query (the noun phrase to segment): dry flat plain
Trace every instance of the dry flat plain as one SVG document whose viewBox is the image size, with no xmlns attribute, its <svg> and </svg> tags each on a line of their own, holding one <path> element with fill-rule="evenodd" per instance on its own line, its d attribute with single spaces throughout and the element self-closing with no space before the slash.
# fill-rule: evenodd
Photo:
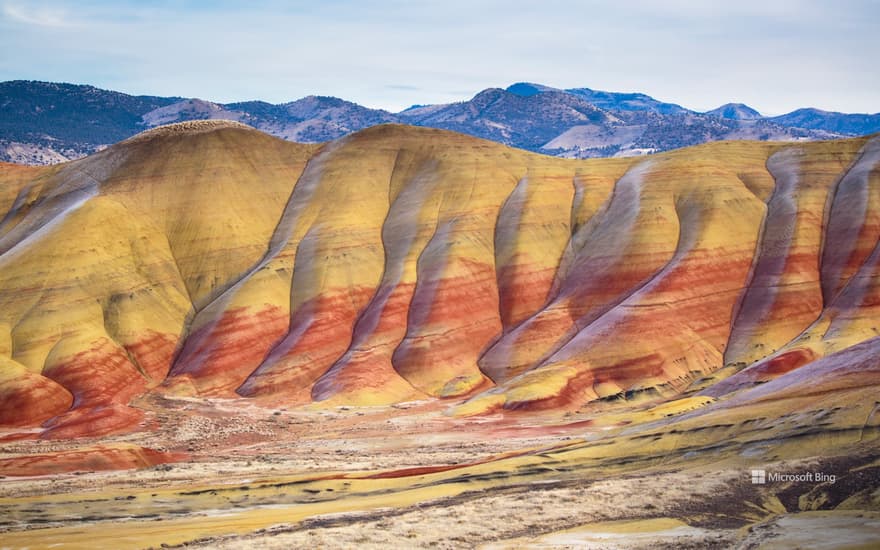
<svg viewBox="0 0 880 550">
<path fill-rule="evenodd" d="M 262 409 L 245 400 L 217 402 L 194 398 L 154 399 L 144 403 L 152 430 L 91 441 L 6 443 L 0 457 L 8 476 L 0 482 L 3 547 L 97 548 L 190 546 L 211 548 L 386 547 L 583 548 L 787 548 L 800 545 L 823 548 L 871 548 L 880 533 L 880 447 L 877 426 L 865 425 L 842 431 L 815 428 L 849 415 L 824 409 L 798 411 L 771 427 L 759 416 L 734 425 L 710 422 L 688 429 L 687 419 L 648 422 L 634 430 L 627 421 L 654 418 L 651 405 L 618 407 L 614 426 L 594 422 L 590 411 L 554 416 L 463 419 L 446 417 L 436 403 L 412 403 L 389 407 L 352 407 L 302 410 Z M 25 465 L 38 456 L 52 457 L 43 470 L 49 473 L 67 458 L 70 468 L 89 470 L 89 454 L 74 460 L 69 456 L 93 445 L 120 449 L 145 447 L 162 451 L 181 461 L 144 468 L 17 477 L 9 462 Z M 834 482 L 788 482 L 752 485 L 750 469 L 792 473 L 817 472 L 835 476 Z"/>
<path fill-rule="evenodd" d="M 577 161 L 544 157 L 445 131 L 384 124 L 323 145 L 291 144 L 230 121 L 199 121 L 154 129 L 81 160 L 54 167 L 0 167 L 0 548 L 257 547 L 707 548 L 876 548 L 880 532 L 880 136 L 814 143 L 721 142 L 641 158 Z"/>
</svg>

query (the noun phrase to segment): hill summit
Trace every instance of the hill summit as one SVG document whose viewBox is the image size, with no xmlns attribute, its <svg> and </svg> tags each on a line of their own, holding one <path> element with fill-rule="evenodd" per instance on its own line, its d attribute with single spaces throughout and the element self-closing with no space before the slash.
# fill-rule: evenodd
<svg viewBox="0 0 880 550">
<path fill-rule="evenodd" d="M 754 109 L 742 103 L 728 103 L 706 113 L 706 114 L 716 116 L 727 119 L 742 120 L 753 120 L 762 118 L 762 115 Z"/>
</svg>

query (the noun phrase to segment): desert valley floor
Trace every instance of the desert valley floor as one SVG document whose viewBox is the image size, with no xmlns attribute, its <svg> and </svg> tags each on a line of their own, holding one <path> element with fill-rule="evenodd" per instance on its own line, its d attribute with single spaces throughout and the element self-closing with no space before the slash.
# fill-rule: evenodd
<svg viewBox="0 0 880 550">
<path fill-rule="evenodd" d="M 28 442 L 3 445 L 0 459 L 7 477 L 0 482 L 3 547 L 200 547 L 239 548 L 243 545 L 268 548 L 325 547 L 538 548 L 787 548 L 803 545 L 813 548 L 872 547 L 880 529 L 877 496 L 880 480 L 876 426 L 841 434 L 817 433 L 814 422 L 840 413 L 819 409 L 791 414 L 786 430 L 762 428 L 762 419 L 747 419 L 745 436 L 727 439 L 743 426 L 712 423 L 680 432 L 670 426 L 627 430 L 612 424 L 655 418 L 675 411 L 668 407 L 621 407 L 607 426 L 586 411 L 559 417 L 450 419 L 433 403 L 411 403 L 388 407 L 305 410 L 264 409 L 239 401 L 210 403 L 200 399 L 184 398 L 144 403 L 157 430 L 85 442 Z M 140 466 L 139 447 L 158 449 L 174 462 L 141 469 L 30 477 L 15 474 L 49 474 L 60 467 L 78 470 L 106 467 L 124 455 L 130 467 Z M 835 483 L 784 483 L 753 485 L 751 468 L 791 472 L 821 472 L 836 476 Z"/>
</svg>

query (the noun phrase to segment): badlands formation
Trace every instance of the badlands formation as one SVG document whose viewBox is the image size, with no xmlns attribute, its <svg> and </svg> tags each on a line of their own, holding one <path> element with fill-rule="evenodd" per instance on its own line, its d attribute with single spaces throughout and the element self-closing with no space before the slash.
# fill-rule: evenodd
<svg viewBox="0 0 880 550">
<path fill-rule="evenodd" d="M 83 159 L 46 168 L 0 164 L 0 476 L 1 537 L 16 545 L 126 541 L 138 547 L 163 544 L 356 545 L 480 545 L 565 544 L 619 536 L 636 545 L 647 531 L 651 544 L 748 544 L 803 535 L 808 513 L 819 537 L 844 530 L 870 538 L 878 534 L 880 451 L 880 136 L 811 143 L 718 142 L 641 158 L 581 160 L 550 158 L 442 130 L 383 124 L 320 146 L 285 142 L 234 122 L 197 121 L 156 128 Z M 837 477 L 832 483 L 751 485 L 748 473 L 754 467 L 826 472 Z M 498 506 L 511 507 L 511 524 L 498 527 L 491 517 Z M 471 517 L 460 533 L 448 510 Z"/>
</svg>

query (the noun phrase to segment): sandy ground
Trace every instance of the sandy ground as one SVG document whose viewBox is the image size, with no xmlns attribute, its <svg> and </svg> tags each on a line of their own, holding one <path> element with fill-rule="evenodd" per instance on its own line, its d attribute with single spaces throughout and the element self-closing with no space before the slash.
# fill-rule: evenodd
<svg viewBox="0 0 880 550">
<path fill-rule="evenodd" d="M 91 441 L 8 440 L 0 445 L 0 460 L 64 452 L 99 444 L 137 445 L 187 456 L 183 462 L 136 470 L 68 473 L 33 477 L 7 476 L 0 480 L 0 547 L 101 548 L 191 546 L 209 548 L 695 548 L 822 547 L 868 547 L 880 538 L 880 464 L 877 439 L 845 445 L 835 441 L 836 453 L 816 446 L 816 455 L 784 460 L 765 450 L 754 459 L 755 446 L 729 448 L 716 441 L 697 454 L 681 444 L 682 433 L 668 433 L 664 438 L 678 441 L 671 452 L 657 438 L 627 434 L 626 429 L 594 425 L 591 410 L 561 416 L 500 416 L 471 419 L 448 418 L 438 403 L 419 403 L 377 408 L 295 409 L 262 408 L 247 400 L 221 401 L 155 398 L 140 405 L 150 412 L 143 431 Z M 821 471 L 835 475 L 835 483 L 751 483 L 750 471 L 758 466 L 769 471 Z"/>
<path fill-rule="evenodd" d="M 575 439 L 584 431 L 576 428 L 557 428 L 552 417 L 530 419 L 529 423 L 496 417 L 468 421 L 444 416 L 445 406 L 436 402 L 422 402 L 385 407 L 284 409 L 260 407 L 251 400 L 210 400 L 191 398 L 169 399 L 151 396 L 145 407 L 152 411 L 145 425 L 151 428 L 139 432 L 95 439 L 44 441 L 31 439 L 0 443 L 0 459 L 61 453 L 95 445 L 132 444 L 158 450 L 186 454 L 187 461 L 138 471 L 88 472 L 89 483 L 84 483 L 82 471 L 27 478 L 0 475 L 0 498 L 52 494 L 92 487 L 96 490 L 131 485 L 150 487 L 218 479 L 228 483 L 259 476 L 320 471 L 372 471 L 424 466 L 463 464 L 524 449 L 545 447 Z"/>
<path fill-rule="evenodd" d="M 245 547 L 274 548 L 363 548 L 378 549 L 403 546 L 411 548 L 480 548 L 486 550 L 526 548 L 667 549 L 740 548 L 873 548 L 880 539 L 880 511 L 836 510 L 791 513 L 766 507 L 768 496 L 744 483 L 741 470 L 700 469 L 603 480 L 591 483 L 550 483 L 469 494 L 452 499 L 425 503 L 407 509 L 318 517 L 294 526 L 278 526 L 243 537 L 209 538 L 193 545 L 197 547 L 231 549 Z M 743 500 L 732 500 L 734 494 Z"/>
<path fill-rule="evenodd" d="M 404 540 L 406 546 L 416 548 L 447 548 L 478 547 L 488 549 L 535 547 L 565 547 L 580 539 L 579 533 L 568 531 L 586 523 L 609 521 L 616 518 L 655 517 L 677 512 L 679 506 L 691 499 L 707 499 L 740 476 L 732 471 L 721 475 L 669 473 L 635 478 L 605 480 L 593 483 L 567 483 L 526 486 L 466 495 L 458 498 L 424 504 L 402 511 L 379 511 L 369 514 L 321 518 L 308 522 L 290 532 L 281 527 L 243 538 L 204 541 L 204 546 L 231 549 L 242 545 L 279 549 L 303 547 L 331 548 L 350 547 L 381 549 L 397 545 Z M 681 522 L 676 523 L 677 530 L 670 533 L 670 541 L 680 547 L 681 541 L 690 540 L 701 547 L 712 546 L 722 547 L 737 539 L 734 528 L 692 528 Z M 659 523 L 639 534 L 639 540 L 632 540 L 625 534 L 617 535 L 628 548 L 654 539 L 658 531 L 670 531 L 665 524 Z"/>
</svg>

